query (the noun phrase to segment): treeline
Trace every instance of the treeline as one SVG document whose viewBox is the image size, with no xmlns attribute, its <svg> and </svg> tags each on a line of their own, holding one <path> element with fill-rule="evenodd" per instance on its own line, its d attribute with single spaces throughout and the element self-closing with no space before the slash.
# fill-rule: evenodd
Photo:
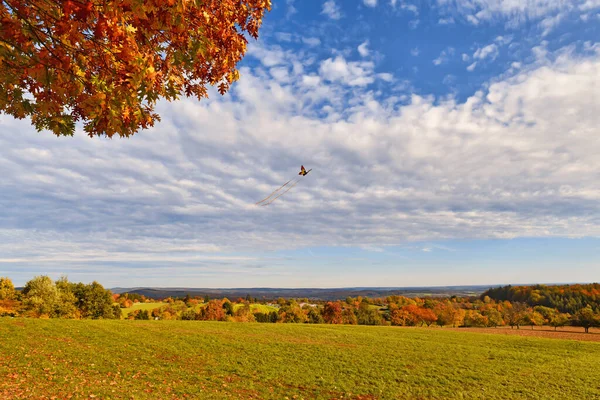
<svg viewBox="0 0 600 400">
<path fill-rule="evenodd" d="M 121 311 L 119 305 L 114 305 L 111 292 L 95 281 L 90 284 L 77 283 L 69 282 L 66 277 L 61 278 L 54 282 L 47 276 L 37 276 L 28 281 L 22 291 L 16 291 L 11 280 L 7 278 L 0 278 L 0 316 L 19 316 L 43 318 L 66 318 L 117 319 L 121 317 Z"/>
<path fill-rule="evenodd" d="M 541 306 L 553 308 L 565 313 L 575 313 L 589 306 L 596 312 L 600 311 L 600 284 L 596 283 L 592 284 L 555 285 L 513 286 L 511 285 L 489 289 L 481 295 L 481 299 L 487 296 L 494 300 L 499 301 L 522 302 L 532 307 Z"/>
<path fill-rule="evenodd" d="M 184 300 L 167 298 L 164 305 L 151 310 L 136 310 L 127 316 L 132 319 L 168 319 L 249 322 L 276 323 L 310 323 L 408 326 L 496 327 L 501 326 L 510 326 L 518 329 L 523 326 L 549 326 L 557 328 L 569 325 L 583 327 L 587 333 L 590 327 L 600 326 L 600 314 L 589 306 L 582 308 L 573 314 L 563 313 L 556 309 L 543 306 L 530 307 L 526 303 L 505 301 L 497 302 L 488 297 L 482 299 L 456 297 L 441 299 L 408 298 L 401 296 L 389 296 L 385 298 L 348 298 L 344 301 L 308 303 L 299 302 L 294 299 L 279 299 L 277 303 L 267 305 L 273 309 L 267 311 L 263 309 L 264 305 L 254 304 L 240 298 L 234 303 L 228 299 L 204 301 L 197 299 Z"/>
<path fill-rule="evenodd" d="M 599 284 L 590 285 L 534 286 L 509 286 L 488 290 L 482 297 L 411 298 L 400 296 L 388 296 L 384 298 L 349 297 L 344 301 L 310 301 L 306 299 L 279 299 L 272 303 L 258 303 L 256 299 L 248 296 L 234 300 L 189 297 L 164 299 L 151 309 L 129 311 L 127 319 L 230 321 L 241 322 L 384 325 L 400 326 L 483 327 L 511 326 L 518 329 L 523 326 L 551 326 L 555 328 L 571 325 L 585 328 L 586 333 L 591 327 L 600 326 L 600 308 L 597 303 Z M 136 303 L 150 303 L 150 300 L 138 294 L 112 294 L 96 281 L 88 285 L 70 282 L 64 277 L 55 282 L 44 275 L 27 282 L 23 291 L 16 291 L 8 278 L 0 278 L 0 315 L 58 318 L 121 318 L 121 308 L 129 308 Z"/>
</svg>

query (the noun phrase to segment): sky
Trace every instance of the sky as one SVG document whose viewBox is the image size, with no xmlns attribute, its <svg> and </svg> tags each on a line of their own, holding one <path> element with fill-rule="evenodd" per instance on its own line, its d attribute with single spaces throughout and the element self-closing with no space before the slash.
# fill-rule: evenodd
<svg viewBox="0 0 600 400">
<path fill-rule="evenodd" d="M 377 287 L 578 282 L 600 282 L 600 0 L 325 0 L 277 0 L 263 22 L 259 40 L 251 40 L 240 68 L 241 78 L 224 97 L 211 88 L 209 99 L 184 98 L 156 106 L 162 121 L 128 139 L 87 138 L 80 126 L 75 136 L 57 138 L 48 132 L 36 132 L 29 121 L 0 114 L 0 276 L 9 276 L 18 287 L 37 274 L 83 282 L 98 281 L 106 287 Z M 297 175 L 300 165 L 314 169 L 292 189 L 267 207 L 254 204 Z"/>
</svg>

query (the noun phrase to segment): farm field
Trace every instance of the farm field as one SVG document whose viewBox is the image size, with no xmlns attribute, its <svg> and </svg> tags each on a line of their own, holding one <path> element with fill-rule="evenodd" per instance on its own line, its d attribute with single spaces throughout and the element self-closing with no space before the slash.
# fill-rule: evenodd
<svg viewBox="0 0 600 400">
<path fill-rule="evenodd" d="M 276 313 L 278 310 L 278 308 L 272 306 L 256 303 L 254 303 L 250 305 L 250 310 L 254 313 L 256 312 L 267 313 L 275 311 Z M 243 304 L 234 304 L 234 311 L 236 311 L 243 306 L 241 305 Z"/>
<path fill-rule="evenodd" d="M 123 317 L 127 317 L 127 315 L 131 312 L 138 310 L 146 310 L 150 311 L 154 309 L 159 308 L 165 305 L 165 303 L 159 302 L 153 302 L 149 303 L 135 303 L 130 307 L 126 308 L 122 308 L 121 310 Z"/>
<path fill-rule="evenodd" d="M 210 399 L 242 398 L 311 399 L 384 399 L 407 398 L 432 399 L 576 399 L 600 397 L 600 370 L 593 367 L 600 362 L 600 343 L 594 342 L 480 333 L 467 330 L 354 326 L 200 322 L 195 321 L 61 320 L 0 318 L 0 399 L 50 398 L 157 399 L 203 398 Z"/>
<path fill-rule="evenodd" d="M 550 327 L 536 327 L 532 329 L 528 326 L 522 327 L 519 329 L 502 326 L 504 327 L 490 328 L 442 328 L 445 329 L 463 332 L 473 332 L 489 334 L 514 335 L 521 336 L 568 340 L 575 340 L 600 342 L 600 329 L 596 328 L 590 328 L 589 333 L 585 333 L 584 329 L 580 327 L 563 327 L 556 330 Z"/>
</svg>

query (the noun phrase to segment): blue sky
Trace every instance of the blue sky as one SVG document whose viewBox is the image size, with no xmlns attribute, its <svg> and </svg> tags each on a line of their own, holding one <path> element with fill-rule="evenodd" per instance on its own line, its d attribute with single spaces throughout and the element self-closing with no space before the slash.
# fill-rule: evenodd
<svg viewBox="0 0 600 400">
<path fill-rule="evenodd" d="M 46 132 L 38 133 L 26 122 L 0 114 L 0 276 L 10 276 L 17 286 L 40 274 L 86 282 L 97 280 L 106 286 L 287 287 L 398 286 L 600 281 L 600 29 L 600 2 L 596 0 L 547 1 L 543 0 L 317 1 L 281 0 L 266 17 L 258 41 L 251 40 L 245 59 L 240 64 L 241 78 L 224 97 L 212 90 L 208 100 L 185 99 L 157 105 L 163 121 L 129 139 L 89 139 L 80 129 L 74 138 L 57 138 Z M 314 169 L 299 184 L 267 208 L 253 205 L 296 174 L 300 164 Z"/>
</svg>

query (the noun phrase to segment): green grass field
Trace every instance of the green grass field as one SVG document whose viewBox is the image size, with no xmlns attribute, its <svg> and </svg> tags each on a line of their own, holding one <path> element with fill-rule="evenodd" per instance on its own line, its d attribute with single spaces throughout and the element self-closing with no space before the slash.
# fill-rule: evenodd
<svg viewBox="0 0 600 400">
<path fill-rule="evenodd" d="M 590 399 L 600 397 L 600 343 L 450 331 L 442 329 L 349 326 L 202 322 L 198 321 L 52 320 L 0 318 L 0 398 L 77 398 L 130 399 L 173 399 L 178 398 L 223 399 L 227 398 L 382 399 L 412 398 L 425 399 Z"/>
<path fill-rule="evenodd" d="M 154 309 L 159 308 L 166 305 L 165 303 L 159 302 L 153 302 L 151 303 L 136 303 L 131 306 L 133 307 L 126 308 L 122 308 L 121 310 L 123 317 L 127 317 L 128 314 L 133 311 L 138 310 L 146 310 L 150 311 Z"/>
</svg>

